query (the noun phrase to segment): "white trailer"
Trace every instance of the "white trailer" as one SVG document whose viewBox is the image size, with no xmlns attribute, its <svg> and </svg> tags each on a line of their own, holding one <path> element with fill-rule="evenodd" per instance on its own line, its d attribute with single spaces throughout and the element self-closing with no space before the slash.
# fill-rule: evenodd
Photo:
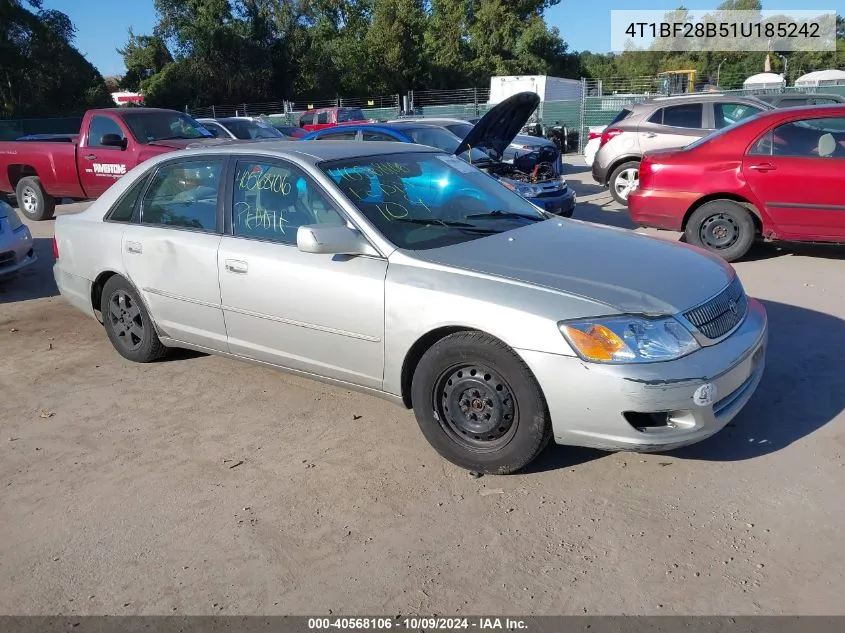
<svg viewBox="0 0 845 633">
<path fill-rule="evenodd" d="M 515 94 L 522 92 L 534 92 L 540 96 L 541 101 L 577 101 L 581 99 L 582 89 L 582 83 L 578 80 L 539 75 L 531 76 L 497 76 L 491 77 L 489 103 L 496 104 Z"/>
</svg>

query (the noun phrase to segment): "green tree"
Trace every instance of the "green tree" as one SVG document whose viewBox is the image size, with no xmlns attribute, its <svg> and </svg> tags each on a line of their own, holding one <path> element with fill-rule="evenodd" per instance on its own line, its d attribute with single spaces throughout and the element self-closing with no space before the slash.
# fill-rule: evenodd
<svg viewBox="0 0 845 633">
<path fill-rule="evenodd" d="M 111 105 L 112 101 L 101 75 L 73 46 L 74 26 L 66 14 L 53 10 L 44 10 L 40 0 L 29 0 L 25 6 L 22 0 L 0 0 L 0 116 L 39 116 L 77 113 L 89 107 Z"/>
<path fill-rule="evenodd" d="M 128 33 L 128 40 L 125 46 L 116 51 L 123 56 L 126 72 L 121 80 L 121 87 L 126 90 L 137 91 L 142 81 L 162 71 L 166 65 L 174 61 L 162 38 L 157 36 L 141 35 L 136 35 L 130 26 Z"/>
</svg>

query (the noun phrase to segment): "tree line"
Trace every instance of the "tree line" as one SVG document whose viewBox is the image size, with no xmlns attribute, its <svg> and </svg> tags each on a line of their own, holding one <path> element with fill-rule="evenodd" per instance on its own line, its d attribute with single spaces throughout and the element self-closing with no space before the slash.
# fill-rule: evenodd
<svg viewBox="0 0 845 633">
<path fill-rule="evenodd" d="M 557 28 L 547 25 L 544 12 L 562 0 L 154 0 L 156 23 L 152 33 L 129 32 L 125 45 L 117 51 L 124 59 L 126 74 L 106 81 L 73 46 L 74 25 L 62 12 L 43 9 L 42 0 L 0 0 L 0 117 L 76 114 L 87 108 L 111 104 L 108 92 L 118 88 L 144 92 L 148 105 L 178 108 L 288 99 L 309 100 L 386 95 L 418 90 L 486 87 L 492 75 L 532 74 L 605 80 L 611 89 L 614 82 L 679 69 L 697 69 L 699 83 L 719 84 L 724 88 L 738 87 L 746 76 L 762 71 L 766 53 L 669 52 L 653 50 L 606 54 L 571 51 Z M 845 23 L 839 18 L 838 52 L 789 54 L 789 74 L 829 67 L 845 68 Z M 762 10 L 761 0 L 724 0 L 719 9 Z M 771 54 L 771 70 L 781 72 L 782 60 Z"/>
</svg>

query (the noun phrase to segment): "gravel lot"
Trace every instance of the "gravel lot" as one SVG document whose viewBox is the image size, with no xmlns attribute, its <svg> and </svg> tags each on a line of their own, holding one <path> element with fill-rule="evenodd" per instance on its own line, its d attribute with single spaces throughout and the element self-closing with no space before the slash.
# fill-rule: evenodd
<svg viewBox="0 0 845 633">
<path fill-rule="evenodd" d="M 609 454 L 552 445 L 527 473 L 476 479 L 441 459 L 424 441 L 410 412 L 362 395 L 227 360 L 187 353 L 154 365 L 131 365 L 112 349 L 101 327 L 57 298 L 51 271 L 52 221 L 32 225 L 41 259 L 35 267 L 0 288 L 0 613 L 7 614 L 558 614 L 845 614 L 845 502 L 845 373 L 842 369 L 845 344 L 845 248 L 759 248 L 737 267 L 749 293 L 765 301 L 771 324 L 770 352 L 764 382 L 744 412 L 724 432 L 697 446 L 663 455 Z M 581 199 L 575 217 L 627 227 L 627 219 L 573 159 L 567 172 Z M 81 206 L 63 205 L 62 214 Z"/>
</svg>

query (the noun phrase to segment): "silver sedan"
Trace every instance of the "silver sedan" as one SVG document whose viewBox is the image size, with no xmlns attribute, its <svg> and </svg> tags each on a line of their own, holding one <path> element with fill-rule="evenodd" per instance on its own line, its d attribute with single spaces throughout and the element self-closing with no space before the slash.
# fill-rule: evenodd
<svg viewBox="0 0 845 633">
<path fill-rule="evenodd" d="M 33 239 L 29 230 L 21 221 L 15 210 L 0 199 L 0 279 L 10 277 L 22 269 L 32 264 L 38 259 L 34 251 Z"/>
<path fill-rule="evenodd" d="M 118 353 L 142 363 L 163 357 L 170 347 L 183 347 L 258 363 L 382 396 L 413 410 L 423 434 L 443 457 L 465 468 L 492 473 L 516 472 L 534 459 L 549 441 L 612 450 L 660 451 L 702 440 L 722 429 L 749 400 L 762 377 L 768 324 L 762 304 L 748 297 L 731 266 L 699 250 L 626 231 L 548 216 L 473 166 L 433 148 L 392 143 L 327 141 L 312 144 L 276 142 L 201 148 L 161 155 L 132 170 L 83 213 L 57 218 L 55 279 L 64 298 L 101 322 Z"/>
</svg>

